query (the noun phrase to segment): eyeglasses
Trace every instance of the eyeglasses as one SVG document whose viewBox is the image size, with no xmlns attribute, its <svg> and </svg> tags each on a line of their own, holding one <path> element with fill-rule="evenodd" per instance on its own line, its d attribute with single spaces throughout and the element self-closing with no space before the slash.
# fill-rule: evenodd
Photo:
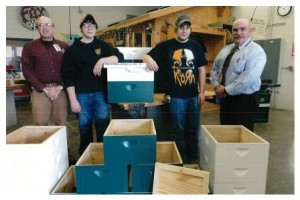
<svg viewBox="0 0 300 200">
<path fill-rule="evenodd" d="M 95 29 L 96 27 L 96 25 L 94 24 L 88 23 L 84 23 L 83 26 L 85 28 Z"/>
<path fill-rule="evenodd" d="M 51 23 L 46 23 L 44 24 L 38 24 L 38 28 L 42 29 L 43 28 L 49 28 L 53 27 L 53 24 Z"/>
</svg>

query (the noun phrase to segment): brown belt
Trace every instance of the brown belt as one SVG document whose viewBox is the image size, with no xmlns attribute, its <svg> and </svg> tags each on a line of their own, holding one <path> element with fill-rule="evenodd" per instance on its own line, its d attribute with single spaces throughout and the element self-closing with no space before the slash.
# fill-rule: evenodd
<svg viewBox="0 0 300 200">
<path fill-rule="evenodd" d="M 44 84 L 48 87 L 54 87 L 59 85 L 61 84 L 55 83 L 50 83 L 48 84 Z"/>
</svg>

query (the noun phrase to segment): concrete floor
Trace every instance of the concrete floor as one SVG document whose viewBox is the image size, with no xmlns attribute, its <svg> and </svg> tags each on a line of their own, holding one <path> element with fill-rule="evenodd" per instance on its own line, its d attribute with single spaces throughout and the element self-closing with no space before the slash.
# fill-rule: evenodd
<svg viewBox="0 0 300 200">
<path fill-rule="evenodd" d="M 269 160 L 266 190 L 266 194 L 295 194 L 294 159 L 294 112 L 292 111 L 278 110 L 270 109 L 269 117 L 269 121 L 265 123 L 257 123 L 255 126 L 255 133 L 270 143 Z M 7 134 L 25 125 L 33 125 L 33 121 L 31 115 L 31 109 L 28 101 L 18 101 L 16 104 L 17 116 L 18 124 L 10 127 L 6 127 Z M 77 120 L 75 114 L 70 114 L 68 117 L 68 128 L 70 132 L 70 153 L 75 159 L 79 158 L 78 152 L 79 136 L 79 132 L 77 126 Z M 202 113 L 202 124 L 209 125 L 215 125 L 219 124 L 219 118 L 218 111 L 208 111 Z"/>
</svg>

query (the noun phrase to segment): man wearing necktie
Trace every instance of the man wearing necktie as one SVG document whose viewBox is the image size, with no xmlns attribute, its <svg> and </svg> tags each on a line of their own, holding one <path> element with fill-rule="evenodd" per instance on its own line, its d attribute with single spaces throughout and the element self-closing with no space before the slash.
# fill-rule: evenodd
<svg viewBox="0 0 300 200">
<path fill-rule="evenodd" d="M 232 32 L 234 41 L 234 43 L 226 46 L 222 49 L 215 59 L 210 76 L 210 80 L 215 92 L 216 96 L 221 99 L 220 104 L 220 121 L 221 125 L 242 125 L 250 130 L 254 131 L 254 116 L 258 109 L 259 105 L 259 96 L 258 92 L 261 85 L 261 81 L 260 77 L 264 68 L 267 59 L 264 50 L 257 44 L 251 40 L 251 30 L 249 22 L 247 19 L 238 19 L 233 24 Z"/>
</svg>

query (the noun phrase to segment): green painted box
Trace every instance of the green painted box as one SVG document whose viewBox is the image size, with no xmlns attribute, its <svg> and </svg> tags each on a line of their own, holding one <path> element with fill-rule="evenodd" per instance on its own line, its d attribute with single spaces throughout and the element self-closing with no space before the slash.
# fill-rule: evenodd
<svg viewBox="0 0 300 200">
<path fill-rule="evenodd" d="M 145 63 L 117 63 L 115 64 L 105 64 L 104 67 L 107 68 L 108 94 L 108 102 L 111 103 L 134 102 L 153 102 L 154 98 L 154 72 L 148 70 Z"/>
</svg>

